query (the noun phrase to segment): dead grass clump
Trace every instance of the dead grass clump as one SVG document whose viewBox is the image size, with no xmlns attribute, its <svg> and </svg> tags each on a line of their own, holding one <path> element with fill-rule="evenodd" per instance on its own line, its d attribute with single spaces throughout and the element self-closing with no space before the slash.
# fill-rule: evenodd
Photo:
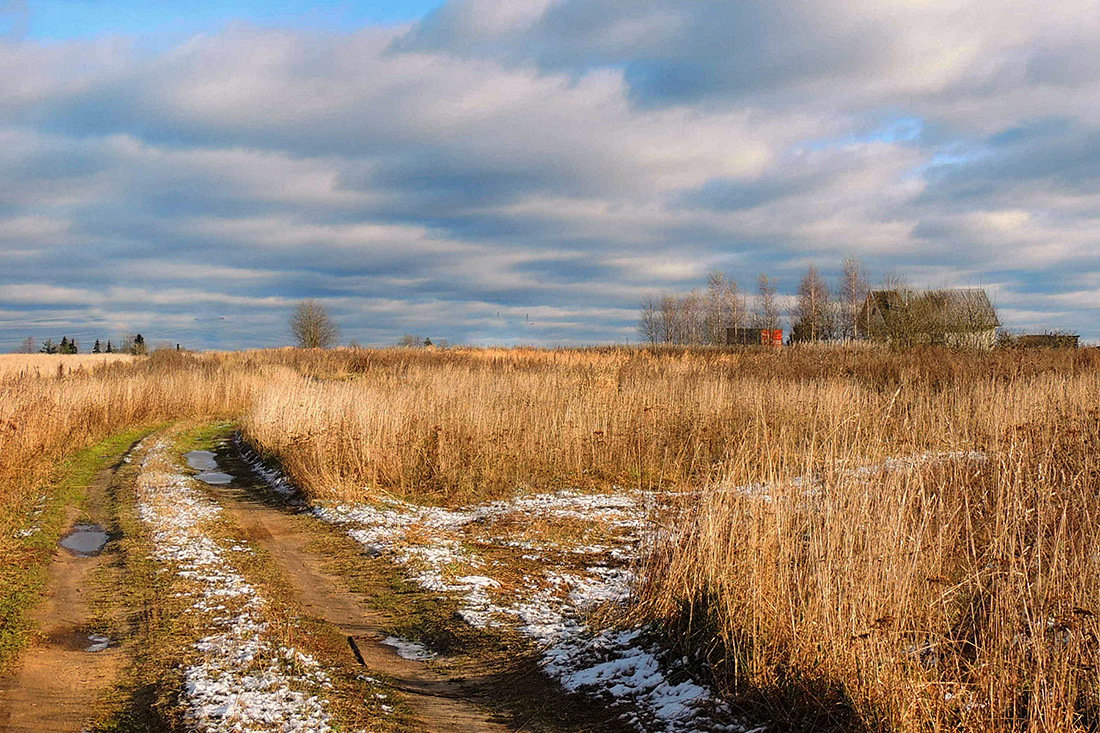
<svg viewBox="0 0 1100 733">
<path fill-rule="evenodd" d="M 645 573 L 644 614 L 664 620 L 716 664 L 717 677 L 735 699 L 804 725 L 847 730 L 856 723 L 871 730 L 1088 730 L 1097 720 L 1097 615 L 1100 602 L 1100 564 L 1091 530 L 1100 512 L 1100 419 L 1095 409 L 1100 390 L 1096 375 L 1047 375 L 1006 380 L 981 377 L 947 396 L 907 397 L 904 410 L 882 416 L 854 409 L 842 418 L 856 424 L 899 420 L 910 430 L 965 453 L 939 453 L 857 469 L 864 450 L 844 437 L 759 462 L 745 460 L 728 467 L 728 475 L 668 525 Z"/>
</svg>

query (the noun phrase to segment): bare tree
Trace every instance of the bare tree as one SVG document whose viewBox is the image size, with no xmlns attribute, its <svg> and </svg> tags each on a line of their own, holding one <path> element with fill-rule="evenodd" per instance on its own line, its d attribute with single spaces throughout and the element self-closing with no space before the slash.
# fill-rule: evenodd
<svg viewBox="0 0 1100 733">
<path fill-rule="evenodd" d="M 306 300 L 297 304 L 290 320 L 290 327 L 292 334 L 300 347 L 305 348 L 327 348 L 332 346 L 337 342 L 338 330 L 321 304 L 314 300 Z"/>
<path fill-rule="evenodd" d="M 780 317 L 776 290 L 765 273 L 761 273 L 758 278 L 758 297 L 754 320 L 756 328 L 765 329 L 778 329 Z"/>
<path fill-rule="evenodd" d="M 657 298 L 651 295 L 646 297 L 643 302 L 641 315 L 639 323 L 639 334 L 643 340 L 652 345 L 661 341 L 661 311 Z"/>
<path fill-rule="evenodd" d="M 678 299 L 677 304 L 677 333 L 676 343 L 687 345 L 697 345 L 703 343 L 704 330 L 704 316 L 702 299 L 698 291 L 694 290 Z"/>
<path fill-rule="evenodd" d="M 868 287 L 860 261 L 853 257 L 846 257 L 843 263 L 841 284 L 839 289 L 840 307 L 840 318 L 839 329 L 842 336 L 849 339 L 857 339 L 867 335 L 859 333 L 858 315 L 868 295 Z"/>
<path fill-rule="evenodd" d="M 833 336 L 833 313 L 827 284 L 814 266 L 810 266 L 799 286 L 797 304 L 795 308 L 792 329 L 792 339 L 796 341 L 816 341 L 827 340 Z"/>
<path fill-rule="evenodd" d="M 32 336 L 27 336 L 21 343 L 18 353 L 29 354 L 35 353 L 37 350 L 37 346 L 35 340 Z"/>
<path fill-rule="evenodd" d="M 704 305 L 704 327 L 703 342 L 712 345 L 725 344 L 725 329 L 729 327 L 738 327 L 743 325 L 745 314 L 745 304 L 735 281 L 718 272 L 714 272 L 709 275 Z"/>
</svg>

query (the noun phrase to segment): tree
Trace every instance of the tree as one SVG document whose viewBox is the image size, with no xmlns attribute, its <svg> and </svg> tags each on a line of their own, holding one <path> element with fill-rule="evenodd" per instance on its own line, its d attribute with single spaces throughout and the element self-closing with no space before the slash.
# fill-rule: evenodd
<svg viewBox="0 0 1100 733">
<path fill-rule="evenodd" d="M 105 352 L 109 354 L 114 352 L 113 346 L 110 340 L 108 340 L 106 345 Z"/>
<path fill-rule="evenodd" d="M 758 278 L 758 297 L 754 320 L 756 328 L 773 330 L 779 328 L 779 309 L 776 291 L 766 274 L 761 273 Z"/>
<path fill-rule="evenodd" d="M 134 336 L 130 350 L 133 355 L 143 355 L 147 353 L 147 349 L 144 337 L 139 333 Z"/>
<path fill-rule="evenodd" d="M 657 297 L 647 296 L 643 302 L 641 315 L 638 328 L 640 337 L 649 344 L 654 345 L 661 341 L 661 313 Z"/>
<path fill-rule="evenodd" d="M 37 346 L 35 340 L 32 336 L 28 336 L 22 341 L 19 352 L 25 354 L 31 354 L 37 352 Z"/>
<path fill-rule="evenodd" d="M 742 326 L 744 320 L 745 308 L 744 300 L 741 296 L 736 282 L 719 272 L 713 272 L 708 277 L 707 291 L 704 301 L 704 325 L 703 344 L 720 345 L 725 343 L 726 328 Z"/>
<path fill-rule="evenodd" d="M 791 336 L 793 341 L 819 341 L 831 339 L 834 334 L 834 321 L 828 286 L 815 267 L 810 266 L 800 284 L 798 292 L 798 300 L 794 315 Z"/>
<path fill-rule="evenodd" d="M 840 307 L 840 316 L 839 329 L 842 336 L 849 339 L 856 339 L 867 336 L 859 332 L 858 315 L 868 295 L 868 286 L 860 263 L 855 257 L 846 257 L 843 263 L 841 284 L 839 289 Z"/>
<path fill-rule="evenodd" d="M 310 299 L 298 303 L 290 319 L 290 329 L 300 348 L 328 348 L 336 344 L 338 336 L 338 330 L 336 326 L 331 320 L 325 308 L 317 301 Z"/>
<path fill-rule="evenodd" d="M 102 348 L 99 339 L 96 339 L 93 346 L 92 353 L 94 354 L 98 354 L 102 353 Z"/>
<path fill-rule="evenodd" d="M 54 354 L 58 353 L 58 347 L 52 341 L 52 339 L 46 339 L 40 349 L 40 353 L 49 354 Z"/>
</svg>

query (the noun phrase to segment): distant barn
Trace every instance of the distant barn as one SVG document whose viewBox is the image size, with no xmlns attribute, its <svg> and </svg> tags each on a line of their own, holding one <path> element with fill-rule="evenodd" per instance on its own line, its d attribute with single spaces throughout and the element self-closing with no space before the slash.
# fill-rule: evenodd
<svg viewBox="0 0 1100 733">
<path fill-rule="evenodd" d="M 726 344 L 746 346 L 760 345 L 776 347 L 782 347 L 782 329 L 769 329 L 738 327 L 727 327 L 726 332 Z"/>
<path fill-rule="evenodd" d="M 870 292 L 857 317 L 857 327 L 861 336 L 872 340 L 909 344 L 919 343 L 986 348 L 991 348 L 995 345 L 1000 322 L 985 290 L 972 288 L 917 291 L 905 289 L 878 290 Z"/>
<path fill-rule="evenodd" d="M 1057 348 L 1076 349 L 1079 345 L 1079 335 L 1075 334 L 1053 333 L 1043 333 L 1039 334 L 1023 334 L 1009 335 L 1002 339 L 1003 346 L 1013 348 Z"/>
</svg>

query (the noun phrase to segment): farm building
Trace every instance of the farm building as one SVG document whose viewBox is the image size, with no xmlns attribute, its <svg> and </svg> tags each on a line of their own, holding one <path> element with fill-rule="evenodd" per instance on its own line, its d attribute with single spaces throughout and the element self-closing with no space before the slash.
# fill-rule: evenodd
<svg viewBox="0 0 1100 733">
<path fill-rule="evenodd" d="M 1079 334 L 1054 333 L 1043 333 L 1039 334 L 1014 334 L 1001 336 L 1000 345 L 1011 348 L 1063 348 L 1076 349 L 1079 345 Z"/>
<path fill-rule="evenodd" d="M 991 348 L 995 345 L 1000 322 L 984 289 L 971 288 L 916 291 L 907 289 L 876 290 L 869 293 L 857 317 L 857 327 L 860 334 L 872 340 L 911 344 L 923 343 L 956 346 Z"/>
<path fill-rule="evenodd" d="M 781 347 L 783 342 L 782 329 L 769 329 L 738 327 L 727 327 L 726 332 L 726 345 L 738 345 L 746 346 L 759 345 Z"/>
</svg>

